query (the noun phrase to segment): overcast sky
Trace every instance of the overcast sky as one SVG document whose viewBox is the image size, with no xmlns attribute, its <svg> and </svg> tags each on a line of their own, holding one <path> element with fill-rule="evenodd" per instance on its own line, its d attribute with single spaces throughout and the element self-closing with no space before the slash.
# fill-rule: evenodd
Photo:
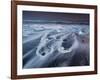
<svg viewBox="0 0 100 80">
<path fill-rule="evenodd" d="M 23 11 L 23 21 L 26 20 L 30 20 L 39 21 L 37 20 L 45 21 L 43 20 L 48 21 L 79 21 L 84 23 L 85 22 L 89 23 L 89 14 L 83 14 L 69 13 L 65 13 L 51 12 L 43 12 L 29 11 Z"/>
</svg>

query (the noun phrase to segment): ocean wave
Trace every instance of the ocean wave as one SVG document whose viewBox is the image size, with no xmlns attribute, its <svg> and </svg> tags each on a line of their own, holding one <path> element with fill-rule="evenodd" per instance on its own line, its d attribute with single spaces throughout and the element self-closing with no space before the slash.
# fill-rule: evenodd
<svg viewBox="0 0 100 80">
<path fill-rule="evenodd" d="M 36 25 L 28 25 L 24 26 L 23 33 L 23 68 L 37 68 L 54 67 L 59 67 L 72 66 L 76 66 L 89 65 L 89 26 L 87 25 L 54 25 L 53 24 L 51 28 L 50 26 L 52 25 L 47 25 L 42 26 L 38 24 L 39 25 L 34 24 Z M 84 26 L 86 27 L 83 27 Z"/>
</svg>

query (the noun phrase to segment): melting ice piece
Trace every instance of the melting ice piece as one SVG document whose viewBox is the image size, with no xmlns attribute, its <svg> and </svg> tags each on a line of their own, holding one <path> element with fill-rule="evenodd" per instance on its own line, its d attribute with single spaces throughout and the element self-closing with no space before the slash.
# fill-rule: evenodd
<svg viewBox="0 0 100 80">
<path fill-rule="evenodd" d="M 47 37 L 50 32 L 53 32 L 51 31 L 47 31 L 49 32 L 45 32 L 45 35 L 44 33 L 37 48 L 36 53 L 38 56 L 43 57 L 47 55 L 47 54 L 51 54 L 53 52 L 53 48 L 51 47 L 50 49 L 46 46 L 48 42 L 48 41 Z"/>
<path fill-rule="evenodd" d="M 78 41 L 75 34 L 73 33 L 71 35 L 69 33 L 68 36 L 64 35 L 60 43 L 60 46 L 58 47 L 58 50 L 60 53 L 70 53 L 73 50 L 78 47 Z M 64 39 L 68 39 L 69 41 L 66 40 L 65 42 L 63 41 Z M 62 46 L 63 42 L 65 43 L 64 46 Z M 67 45 L 71 43 L 71 45 L 70 46 Z M 66 49 L 66 47 L 69 47 Z M 69 42 L 69 41 L 71 41 Z"/>
</svg>

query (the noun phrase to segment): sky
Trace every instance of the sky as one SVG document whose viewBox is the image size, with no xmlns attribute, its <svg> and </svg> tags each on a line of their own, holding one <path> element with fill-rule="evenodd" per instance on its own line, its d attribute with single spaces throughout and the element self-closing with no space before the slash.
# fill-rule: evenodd
<svg viewBox="0 0 100 80">
<path fill-rule="evenodd" d="M 73 22 L 78 22 L 85 23 L 89 23 L 89 14 L 81 14 L 77 13 L 79 14 L 75 13 L 65 13 L 51 12 L 44 12 L 30 11 L 23 11 L 23 21 L 59 21 L 64 22 L 62 21 L 66 22 L 64 21 L 68 22 L 72 21 Z"/>
</svg>

